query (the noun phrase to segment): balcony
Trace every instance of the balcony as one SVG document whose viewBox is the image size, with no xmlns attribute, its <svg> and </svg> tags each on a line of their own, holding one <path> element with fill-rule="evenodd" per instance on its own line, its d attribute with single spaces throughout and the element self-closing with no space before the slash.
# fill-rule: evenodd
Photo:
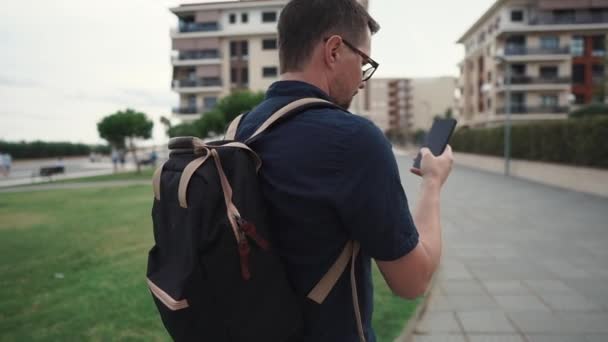
<svg viewBox="0 0 608 342">
<path fill-rule="evenodd" d="M 194 106 L 187 106 L 183 107 L 179 107 L 173 108 L 173 112 L 174 114 L 185 115 L 199 115 L 199 114 L 208 112 L 213 108 L 209 108 Z"/>
<path fill-rule="evenodd" d="M 180 60 L 185 60 L 208 59 L 215 59 L 220 58 L 220 54 L 219 50 L 193 50 L 189 51 L 180 51 L 177 59 Z"/>
<path fill-rule="evenodd" d="M 512 85 L 533 84 L 571 84 L 571 77 L 541 77 L 519 76 L 512 76 L 510 82 Z M 505 85 L 507 81 L 505 78 Z"/>
<path fill-rule="evenodd" d="M 514 104 L 511 108 L 511 114 L 517 115 L 528 114 L 566 114 L 570 111 L 568 107 L 560 106 L 553 106 L 549 107 L 545 106 L 531 107 L 523 105 L 518 104 Z M 502 107 L 496 109 L 496 114 L 506 114 L 506 108 Z"/>
<path fill-rule="evenodd" d="M 553 90 L 557 91 L 570 89 L 571 85 L 571 77 L 541 77 L 519 76 L 513 76 L 509 85 L 508 88 L 513 91 L 542 91 Z M 497 91 L 505 91 L 507 88 L 507 80 L 503 78 L 503 83 L 498 85 Z"/>
<path fill-rule="evenodd" d="M 211 64 L 221 64 L 221 55 L 219 50 L 193 50 L 191 51 L 180 51 L 177 56 L 172 57 L 172 64 L 175 66 L 208 65 Z"/>
<path fill-rule="evenodd" d="M 547 48 L 537 47 L 515 46 L 511 46 L 505 49 L 505 56 L 514 56 L 537 55 L 570 55 L 570 47 Z"/>
<path fill-rule="evenodd" d="M 172 86 L 174 90 L 183 93 L 213 92 L 222 91 L 222 83 L 221 78 L 217 77 L 209 77 L 205 78 L 195 79 L 191 79 L 173 80 Z"/>
<path fill-rule="evenodd" d="M 550 12 L 546 13 L 541 13 L 535 18 L 529 19 L 529 25 L 566 25 L 589 24 L 608 24 L 608 13 L 604 11 L 600 12 L 576 11 L 567 12 L 562 15 L 554 15 Z"/>
<path fill-rule="evenodd" d="M 215 22 L 197 23 L 199 22 L 180 22 L 178 32 L 181 33 L 205 32 L 215 32 L 220 30 L 220 26 L 219 23 Z"/>
</svg>

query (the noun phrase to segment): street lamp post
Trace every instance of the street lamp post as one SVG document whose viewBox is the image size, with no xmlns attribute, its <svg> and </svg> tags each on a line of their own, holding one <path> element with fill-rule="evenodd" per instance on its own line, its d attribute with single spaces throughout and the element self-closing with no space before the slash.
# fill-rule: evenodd
<svg viewBox="0 0 608 342">
<path fill-rule="evenodd" d="M 504 137 L 504 158 L 505 162 L 504 167 L 504 176 L 510 176 L 511 140 L 511 110 L 512 112 L 511 103 L 511 91 L 510 87 L 512 80 L 511 73 L 511 69 L 509 64 L 507 60 L 502 56 L 495 56 L 495 59 L 500 61 L 504 63 L 506 69 L 505 78 L 505 91 L 506 97 L 505 114 Z"/>
</svg>

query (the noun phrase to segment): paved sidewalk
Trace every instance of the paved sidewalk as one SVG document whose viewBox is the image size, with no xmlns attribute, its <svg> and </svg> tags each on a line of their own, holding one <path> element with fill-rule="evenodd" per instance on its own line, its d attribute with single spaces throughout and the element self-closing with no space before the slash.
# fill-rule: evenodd
<svg viewBox="0 0 608 342">
<path fill-rule="evenodd" d="M 444 249 L 442 265 L 426 311 L 415 330 L 414 342 L 452 341 L 555 342 L 585 341 L 608 342 L 608 199 L 565 190 L 457 166 L 450 177 L 442 199 L 442 214 Z M 412 159 L 401 155 L 398 159 L 410 204 L 414 207 L 420 179 L 407 173 Z"/>
</svg>

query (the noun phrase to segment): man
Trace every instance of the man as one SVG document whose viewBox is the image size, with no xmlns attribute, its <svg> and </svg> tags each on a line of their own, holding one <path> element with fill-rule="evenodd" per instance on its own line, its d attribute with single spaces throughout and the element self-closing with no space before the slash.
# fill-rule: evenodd
<svg viewBox="0 0 608 342">
<path fill-rule="evenodd" d="M 443 156 L 435 157 L 424 148 L 421 170 L 413 170 L 423 177 L 419 205 L 412 219 L 391 145 L 379 129 L 368 120 L 347 111 L 353 97 L 365 84 L 378 65 L 369 57 L 371 36 L 380 27 L 355 0 L 293 0 L 284 7 L 278 26 L 280 61 L 283 79 L 270 87 L 263 102 L 243 118 L 237 134 L 237 140 L 245 140 L 271 114 L 281 107 L 299 98 L 314 97 L 332 101 L 345 109 L 308 109 L 271 130 L 252 144 L 262 158 L 261 183 L 267 203 L 276 246 L 285 263 L 288 276 L 296 291 L 304 297 L 332 265 L 347 241 L 354 240 L 361 244 L 361 252 L 356 261 L 357 289 L 366 341 L 376 341 L 371 324 L 373 296 L 370 259 L 374 258 L 386 281 L 396 295 L 406 298 L 414 298 L 423 294 L 440 261 L 441 241 L 439 214 L 440 191 L 451 170 L 452 156 L 449 146 Z M 353 308 L 349 272 L 345 272 L 322 305 L 316 310 L 306 310 L 305 327 L 306 341 L 359 341 Z"/>
</svg>

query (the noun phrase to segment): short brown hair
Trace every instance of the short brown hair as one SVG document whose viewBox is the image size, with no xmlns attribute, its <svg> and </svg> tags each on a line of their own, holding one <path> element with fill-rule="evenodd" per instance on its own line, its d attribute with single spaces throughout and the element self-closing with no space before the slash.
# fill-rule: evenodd
<svg viewBox="0 0 608 342">
<path fill-rule="evenodd" d="M 278 23 L 279 49 L 281 72 L 300 71 L 310 57 L 314 45 L 329 35 L 338 34 L 354 44 L 360 44 L 365 35 L 365 30 L 369 29 L 373 35 L 380 29 L 379 24 L 370 16 L 365 8 L 355 0 L 291 0 L 283 9 Z"/>
</svg>

